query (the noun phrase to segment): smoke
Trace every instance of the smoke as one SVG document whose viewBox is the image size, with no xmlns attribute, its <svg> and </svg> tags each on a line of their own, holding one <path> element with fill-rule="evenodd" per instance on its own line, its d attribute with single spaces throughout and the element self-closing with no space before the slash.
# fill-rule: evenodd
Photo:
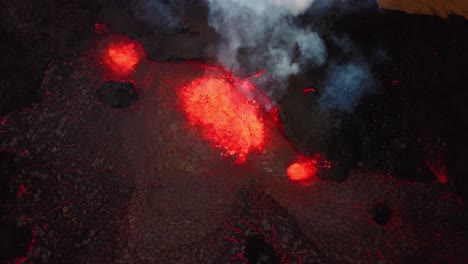
<svg viewBox="0 0 468 264">
<path fill-rule="evenodd" d="M 358 46 L 354 44 L 348 35 L 339 34 L 341 35 L 332 34 L 331 41 L 340 51 L 341 57 L 341 62 L 329 61 L 322 87 L 323 92 L 318 100 L 322 110 L 333 111 L 337 110 L 342 112 L 351 113 L 361 98 L 366 93 L 371 91 L 374 86 L 375 82 L 369 65 L 362 55 L 362 53 Z"/>
<path fill-rule="evenodd" d="M 295 23 L 295 17 L 305 13 L 320 17 L 327 17 L 330 10 L 339 8 L 343 12 L 355 12 L 363 8 L 372 8 L 376 4 L 372 1 L 362 1 L 358 2 L 346 0 L 320 1 L 308 0 L 206 0 L 209 5 L 209 23 L 221 37 L 214 50 L 215 56 L 224 67 L 239 74 L 249 75 L 261 70 L 265 70 L 265 76 L 257 80 L 257 84 L 265 90 L 270 97 L 278 99 L 285 94 L 288 78 L 292 75 L 299 74 L 304 66 L 319 68 L 327 64 L 321 95 L 319 99 L 322 110 L 351 112 L 363 94 L 371 90 L 374 83 L 369 66 L 363 58 L 357 48 L 347 36 L 331 37 L 332 43 L 340 50 L 342 55 L 348 59 L 344 62 L 327 62 L 327 52 L 324 42 L 318 33 L 311 28 L 304 28 Z"/>
<path fill-rule="evenodd" d="M 185 0 L 138 0 L 134 3 L 133 10 L 135 15 L 141 18 L 148 23 L 153 26 L 157 28 L 170 29 L 180 27 L 182 20 L 179 15 L 175 13 L 174 7 L 184 6 Z"/>
<path fill-rule="evenodd" d="M 300 26 L 297 22 L 299 16 L 304 14 L 327 19 L 330 11 L 339 9 L 343 12 L 353 12 L 361 8 L 371 7 L 370 1 L 359 1 L 359 6 L 356 2 L 349 0 L 253 0 L 205 0 L 208 5 L 208 24 L 213 27 L 220 37 L 218 42 L 213 44 L 209 51 L 223 67 L 237 75 L 247 77 L 255 74 L 260 71 L 264 72 L 263 76 L 250 79 L 260 87 L 274 100 L 280 99 L 286 92 L 289 77 L 296 74 L 300 74 L 302 69 L 317 69 L 325 67 L 322 93 L 319 99 L 322 109 L 329 111 L 337 109 L 341 111 L 350 112 L 364 93 L 370 90 L 373 83 L 369 66 L 360 54 L 359 50 L 347 36 L 330 35 L 331 44 L 338 48 L 347 60 L 339 63 L 328 57 L 326 46 L 316 28 Z M 136 0 L 134 7 L 134 13 L 157 28 L 176 29 L 182 25 L 182 19 L 191 8 L 193 0 Z M 272 105 L 265 105 L 266 109 Z M 329 34 L 326 30 L 320 30 Z M 257 95 L 246 95 L 250 97 Z"/>
<path fill-rule="evenodd" d="M 363 62 L 359 63 L 331 64 L 328 71 L 324 84 L 324 92 L 320 98 L 320 105 L 324 110 L 331 111 L 337 110 L 350 113 L 354 108 L 363 94 L 371 89 L 374 82 L 369 68 L 367 64 Z"/>
<path fill-rule="evenodd" d="M 264 69 L 267 77 L 262 80 L 276 80 L 276 90 L 270 86 L 266 91 L 270 96 L 278 97 L 284 94 L 289 75 L 300 73 L 301 65 L 305 64 L 319 66 L 323 65 L 326 59 L 326 49 L 324 43 L 318 34 L 307 28 L 301 28 L 294 23 L 294 17 L 303 13 L 310 7 L 314 0 L 258 0 L 254 1 L 248 0 L 207 0 L 209 7 L 209 23 L 222 38 L 214 50 L 215 56 L 224 67 L 239 74 L 251 74 Z"/>
</svg>

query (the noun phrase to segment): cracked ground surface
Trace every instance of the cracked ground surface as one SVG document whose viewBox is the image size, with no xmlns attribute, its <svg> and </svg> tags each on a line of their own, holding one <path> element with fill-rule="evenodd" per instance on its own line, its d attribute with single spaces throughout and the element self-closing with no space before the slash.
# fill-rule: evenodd
<svg viewBox="0 0 468 264">
<path fill-rule="evenodd" d="M 16 161 L 24 163 L 12 185 L 17 205 L 11 216 L 19 225 L 33 229 L 34 238 L 27 255 L 31 263 L 69 262 L 80 263 L 243 263 L 244 242 L 248 234 L 261 233 L 272 244 L 283 263 L 367 263 L 371 262 L 388 263 L 410 259 L 456 262 L 465 257 L 466 237 L 460 231 L 467 218 L 463 203 L 454 193 L 451 184 L 403 182 L 390 176 L 378 175 L 361 166 L 354 170 L 351 177 L 344 184 L 320 180 L 308 187 L 289 182 L 284 170 L 294 157 L 294 153 L 273 121 L 268 127 L 272 143 L 261 153 L 253 155 L 246 164 L 236 165 L 232 160 L 224 158 L 187 123 L 177 101 L 176 91 L 197 77 L 207 74 L 222 74 L 198 62 L 166 63 L 143 62 L 134 73 L 141 101 L 127 110 L 108 108 L 97 100 L 96 91 L 105 80 L 82 56 L 65 61 L 55 61 L 50 64 L 40 92 L 44 98 L 41 102 L 7 115 L 2 123 L 2 151 L 17 154 Z M 379 200 L 392 208 L 394 215 L 388 226 L 373 224 L 369 210 Z"/>
<path fill-rule="evenodd" d="M 2 25 L 8 25 L 2 48 L 7 48 L 1 64 L 7 77 L 2 80 L 0 131 L 0 167 L 6 176 L 2 178 L 2 221 L 25 231 L 24 258 L 8 258 L 8 263 L 245 263 L 244 249 L 248 236 L 259 233 L 272 245 L 282 263 L 467 263 L 466 196 L 465 169 L 465 94 L 454 89 L 467 78 L 457 69 L 465 66 L 466 26 L 457 19 L 442 21 L 428 17 L 416 18 L 398 13 L 339 16 L 330 29 L 348 33 L 360 43 L 368 43 L 370 34 L 376 39 L 363 49 L 388 48 L 394 62 L 377 67 L 385 92 L 366 101 L 361 122 L 364 126 L 363 162 L 353 166 L 347 178 L 340 183 L 320 179 L 309 186 L 302 186 L 288 181 L 284 171 L 296 155 L 276 122 L 266 114 L 265 120 L 270 138 L 264 152 L 251 154 L 242 167 L 223 157 L 188 124 L 179 106 L 176 90 L 206 73 L 223 76 L 207 64 L 182 61 L 193 58 L 203 58 L 205 48 L 215 37 L 207 27 L 203 8 L 188 13 L 188 33 L 153 32 L 121 7 L 101 8 L 110 4 L 103 0 L 85 4 L 69 0 L 66 7 L 57 2 L 27 4 L 25 0 L 19 8 L 14 1 L 2 7 Z M 97 90 L 106 80 L 86 56 L 89 38 L 96 22 L 110 23 L 116 31 L 141 39 L 151 59 L 173 63 L 143 62 L 133 77 L 140 100 L 130 109 L 111 109 L 98 101 Z M 344 143 L 350 143 L 347 135 L 331 136 L 332 143 L 323 141 L 329 132 L 326 117 L 300 118 L 314 114 L 312 94 L 290 91 L 295 97 L 284 102 L 300 109 L 289 114 L 299 123 L 293 126 L 305 135 L 292 135 L 305 147 L 327 147 L 334 143 L 338 157 L 352 156 L 360 160 Z M 449 175 L 448 183 L 440 184 L 428 170 L 421 181 L 418 171 L 427 165 L 419 161 L 421 152 L 437 159 L 438 145 L 449 146 Z M 371 218 L 372 207 L 381 202 L 392 210 L 392 217 L 386 225 L 379 225 Z M 444 159 L 431 163 L 436 173 L 445 174 Z M 298 83 L 296 88 L 307 85 L 310 77 L 302 76 L 307 80 Z M 15 61 L 15 67 L 9 68 L 8 61 Z M 47 15 L 60 6 L 62 11 Z M 285 125 L 294 125 L 291 118 Z"/>
</svg>

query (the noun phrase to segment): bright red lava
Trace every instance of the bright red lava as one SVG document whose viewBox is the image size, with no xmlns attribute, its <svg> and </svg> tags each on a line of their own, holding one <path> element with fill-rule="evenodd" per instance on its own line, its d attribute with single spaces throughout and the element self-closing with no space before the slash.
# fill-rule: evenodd
<svg viewBox="0 0 468 264">
<path fill-rule="evenodd" d="M 264 124 L 260 115 L 258 107 L 255 103 L 247 100 L 239 90 L 228 80 L 211 77 L 202 77 L 193 81 L 188 85 L 179 91 L 179 96 L 182 101 L 182 106 L 191 124 L 195 125 L 201 128 L 204 137 L 212 142 L 214 146 L 223 149 L 222 156 L 235 156 L 238 163 L 243 163 L 248 153 L 255 150 L 260 151 L 264 148 L 265 132 Z"/>
<path fill-rule="evenodd" d="M 124 39 L 114 43 L 110 43 L 104 51 L 104 62 L 110 69 L 114 74 L 121 76 L 127 75 L 133 72 L 138 64 L 139 64 L 144 55 L 144 52 L 141 44 L 135 41 L 128 39 Z"/>
<path fill-rule="evenodd" d="M 311 87 L 305 87 L 304 89 L 303 87 L 303 92 L 306 93 L 307 93 L 311 92 L 316 93 L 316 89 Z"/>
<path fill-rule="evenodd" d="M 294 181 L 299 181 L 306 180 L 310 179 L 315 176 L 318 170 L 318 169 L 316 165 L 317 162 L 314 160 L 310 160 L 306 161 L 296 162 L 290 165 L 287 169 L 287 174 L 290 179 Z"/>
</svg>

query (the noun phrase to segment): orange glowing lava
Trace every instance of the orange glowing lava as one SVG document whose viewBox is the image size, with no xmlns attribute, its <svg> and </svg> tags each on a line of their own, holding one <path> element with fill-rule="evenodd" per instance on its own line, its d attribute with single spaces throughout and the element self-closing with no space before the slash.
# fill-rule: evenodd
<svg viewBox="0 0 468 264">
<path fill-rule="evenodd" d="M 316 166 L 316 162 L 315 160 L 311 160 L 311 161 L 300 162 L 296 162 L 290 165 L 287 169 L 287 174 L 290 179 L 294 181 L 298 181 L 305 180 L 312 178 L 316 174 L 318 170 Z"/>
<path fill-rule="evenodd" d="M 236 161 L 240 163 L 244 162 L 248 153 L 255 150 L 261 151 L 264 145 L 265 133 L 265 128 L 256 105 L 250 102 L 234 87 L 232 83 L 224 79 L 219 79 L 211 77 L 202 77 L 194 81 L 179 91 L 179 95 L 182 101 L 184 110 L 191 124 L 200 127 L 204 137 L 212 142 L 214 146 L 223 149 L 222 156 L 236 156 Z"/>
<path fill-rule="evenodd" d="M 104 53 L 104 61 L 108 67 L 112 70 L 113 73 L 121 76 L 123 75 L 127 75 L 133 72 L 140 61 L 144 53 L 141 44 L 135 41 L 129 40 L 114 43 L 110 43 Z"/>
</svg>

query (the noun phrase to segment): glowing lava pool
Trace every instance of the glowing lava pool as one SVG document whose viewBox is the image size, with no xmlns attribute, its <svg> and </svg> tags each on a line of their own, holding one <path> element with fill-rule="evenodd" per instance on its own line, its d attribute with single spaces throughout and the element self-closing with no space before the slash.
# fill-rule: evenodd
<svg viewBox="0 0 468 264">
<path fill-rule="evenodd" d="M 215 147 L 223 149 L 222 156 L 235 156 L 238 163 L 244 162 L 248 153 L 252 151 L 262 151 L 265 139 L 265 128 L 257 105 L 247 99 L 236 89 L 232 83 L 225 79 L 220 79 L 212 77 L 203 77 L 195 80 L 178 92 L 179 96 L 182 100 L 182 106 L 191 124 L 200 128 L 203 135 L 206 139 L 210 140 Z"/>
<path fill-rule="evenodd" d="M 113 34 L 105 37 L 101 40 L 98 41 L 100 45 L 97 48 L 97 56 L 102 65 L 106 75 L 106 79 L 119 79 L 127 77 L 135 72 L 137 67 L 142 61 L 146 59 L 146 54 L 141 43 L 130 38 L 124 35 Z"/>
</svg>

